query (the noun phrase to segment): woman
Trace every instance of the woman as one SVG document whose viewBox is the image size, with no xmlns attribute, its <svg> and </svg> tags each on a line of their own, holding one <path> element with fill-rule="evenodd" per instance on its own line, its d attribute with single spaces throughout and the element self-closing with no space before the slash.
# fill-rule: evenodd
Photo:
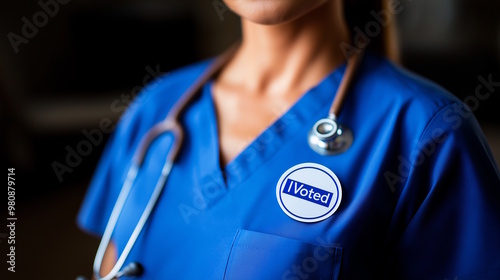
<svg viewBox="0 0 500 280">
<path fill-rule="evenodd" d="M 361 53 L 360 38 L 352 40 L 343 13 L 343 2 L 337 0 L 291 1 L 225 0 L 226 5 L 242 18 L 242 42 L 222 68 L 204 85 L 199 95 L 186 108 L 179 118 L 184 131 L 182 147 L 155 208 L 124 263 L 138 261 L 143 267 L 142 279 L 463 279 L 500 279 L 500 176 L 485 140 L 472 114 L 462 103 L 439 87 L 392 64 L 372 51 L 366 51 L 337 120 L 351 130 L 355 140 L 344 152 L 333 155 L 320 155 L 309 147 L 307 134 L 316 121 L 326 116 L 346 71 L 346 55 Z M 210 60 L 178 70 L 161 79 L 134 104 L 123 117 L 102 157 L 79 216 L 79 224 L 87 231 L 102 235 L 140 140 L 154 125 L 162 121 L 180 96 L 214 62 Z M 100 270 L 102 276 L 109 272 L 123 250 L 153 190 L 172 142 L 171 134 L 152 143 L 118 220 Z M 374 35 L 372 41 L 382 38 Z"/>
</svg>

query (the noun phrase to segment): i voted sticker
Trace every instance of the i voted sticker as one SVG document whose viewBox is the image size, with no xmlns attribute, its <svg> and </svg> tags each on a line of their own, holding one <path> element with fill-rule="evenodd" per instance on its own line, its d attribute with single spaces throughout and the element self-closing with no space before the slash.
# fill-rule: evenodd
<svg viewBox="0 0 500 280">
<path fill-rule="evenodd" d="M 303 163 L 294 166 L 286 171 L 280 178 L 277 184 L 276 193 L 278 202 L 282 210 L 290 217 L 295 220 L 302 222 L 311 223 L 325 220 L 335 213 L 339 206 L 342 198 L 341 184 L 336 175 L 328 168 L 322 165 L 314 163 Z"/>
</svg>

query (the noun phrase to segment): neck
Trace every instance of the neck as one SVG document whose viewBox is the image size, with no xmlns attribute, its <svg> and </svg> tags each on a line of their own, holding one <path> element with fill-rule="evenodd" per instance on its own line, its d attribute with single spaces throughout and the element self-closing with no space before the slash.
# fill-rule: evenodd
<svg viewBox="0 0 500 280">
<path fill-rule="evenodd" d="M 242 86 L 254 93 L 280 95 L 298 91 L 304 92 L 321 81 L 326 75 L 346 61 L 339 46 L 341 42 L 349 42 L 348 30 L 343 18 L 341 1 L 328 1 L 328 2 L 305 15 L 297 19 L 284 23 L 273 25 L 262 25 L 242 19 L 242 32 L 243 36 L 241 45 L 234 57 L 221 73 L 222 80 L 231 81 L 230 83 Z"/>
</svg>

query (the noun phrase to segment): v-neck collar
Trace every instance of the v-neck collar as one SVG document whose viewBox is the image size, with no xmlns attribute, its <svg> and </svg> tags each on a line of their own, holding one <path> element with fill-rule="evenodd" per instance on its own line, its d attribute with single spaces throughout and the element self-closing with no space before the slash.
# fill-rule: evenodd
<svg viewBox="0 0 500 280">
<path fill-rule="evenodd" d="M 202 158 L 200 158 L 200 169 L 202 178 L 208 178 L 216 182 L 217 185 L 223 186 L 227 189 L 234 188 L 247 178 L 259 168 L 265 166 L 266 161 L 280 149 L 286 145 L 287 139 L 294 136 L 299 129 L 317 115 L 315 113 L 325 106 L 329 106 L 333 100 L 340 81 L 345 70 L 346 64 L 344 63 L 326 76 L 320 83 L 309 90 L 304 94 L 282 115 L 273 123 L 263 131 L 245 148 L 232 160 L 228 163 L 225 167 L 221 168 L 220 161 L 220 148 L 218 122 L 212 92 L 213 80 L 209 81 L 204 86 L 202 94 L 204 109 L 207 118 L 205 122 L 206 126 L 202 129 L 208 137 L 204 137 L 204 144 L 207 148 Z"/>
</svg>

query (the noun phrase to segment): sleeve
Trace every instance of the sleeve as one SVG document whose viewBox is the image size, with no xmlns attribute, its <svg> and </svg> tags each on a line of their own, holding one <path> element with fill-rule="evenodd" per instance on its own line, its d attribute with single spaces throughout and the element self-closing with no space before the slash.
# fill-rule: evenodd
<svg viewBox="0 0 500 280">
<path fill-rule="evenodd" d="M 412 155 L 408 160 L 411 164 L 406 181 L 402 187 L 394 216 L 397 222 L 393 223 L 399 233 L 395 240 L 388 258 L 390 263 L 386 270 L 387 278 L 404 279 L 500 279 L 500 175 L 492 155 L 476 120 L 471 112 L 461 104 L 453 104 L 445 107 L 436 114 L 427 126 L 416 146 Z"/>
<path fill-rule="evenodd" d="M 137 114 L 135 106 L 131 106 L 126 112 L 121 119 L 115 130 L 111 135 L 106 144 L 105 148 L 95 171 L 83 202 L 77 217 L 77 223 L 80 228 L 87 232 L 100 236 L 103 234 L 106 225 L 125 178 L 127 171 L 131 164 L 134 148 L 138 143 L 139 137 L 134 136 L 139 134 L 135 119 Z"/>
</svg>

